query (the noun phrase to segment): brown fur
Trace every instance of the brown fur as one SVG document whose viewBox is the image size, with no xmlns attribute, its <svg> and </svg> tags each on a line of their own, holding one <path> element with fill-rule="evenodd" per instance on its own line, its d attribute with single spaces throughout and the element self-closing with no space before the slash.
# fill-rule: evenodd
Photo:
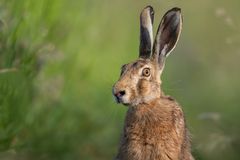
<svg viewBox="0 0 240 160">
<path fill-rule="evenodd" d="M 160 77 L 163 70 L 165 57 L 164 56 L 170 53 L 164 53 L 165 49 L 171 51 L 175 46 L 180 34 L 180 30 L 176 33 L 176 29 L 172 28 L 173 27 L 181 28 L 181 19 L 179 20 L 179 8 L 174 8 L 166 13 L 165 19 L 169 21 L 167 26 L 160 26 L 159 32 L 170 32 L 171 37 L 167 37 L 167 41 L 165 43 L 165 39 L 161 39 L 161 44 L 168 47 L 161 50 L 159 50 L 160 45 L 155 40 L 155 50 L 160 52 L 160 56 L 156 53 L 142 58 L 149 53 L 144 53 L 140 54 L 139 59 L 122 67 L 121 75 L 119 79 L 113 87 L 113 93 L 119 103 L 129 106 L 125 120 L 125 124 L 118 153 L 116 159 L 119 160 L 193 160 L 190 147 L 190 140 L 188 130 L 186 127 L 184 115 L 181 107 L 174 99 L 168 96 L 165 96 L 161 89 L 161 82 Z M 152 10 L 151 6 L 144 9 L 144 14 L 149 15 L 149 8 Z M 144 75 L 143 70 L 148 69 L 150 73 L 148 76 Z M 161 28 L 167 27 L 163 30 Z"/>
<path fill-rule="evenodd" d="M 160 98 L 155 100 L 148 104 L 142 104 L 136 107 L 129 108 L 125 121 L 125 124 L 120 147 L 119 152 L 116 159 L 127 160 L 180 160 L 191 160 L 192 158 L 190 151 L 190 145 L 188 133 L 185 124 L 183 113 L 181 108 L 172 98 L 162 95 Z"/>
</svg>

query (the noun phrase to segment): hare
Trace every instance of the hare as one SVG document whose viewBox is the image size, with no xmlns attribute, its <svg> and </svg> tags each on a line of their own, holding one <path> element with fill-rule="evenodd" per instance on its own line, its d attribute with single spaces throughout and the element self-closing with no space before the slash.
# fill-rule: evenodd
<svg viewBox="0 0 240 160">
<path fill-rule="evenodd" d="M 160 88 L 161 82 L 160 77 L 163 70 L 166 58 L 175 47 L 180 35 L 182 27 L 182 18 L 180 8 L 173 8 L 166 12 L 162 19 L 158 28 L 154 43 L 153 42 L 152 28 L 154 16 L 154 9 L 150 6 L 145 7 L 140 14 L 140 37 L 139 58 L 134 62 L 123 65 L 121 69 L 121 74 L 119 80 L 113 85 L 113 94 L 117 102 L 129 107 L 126 115 L 123 133 L 118 153 L 116 157 L 117 160 L 193 160 L 190 148 L 190 140 L 183 112 L 179 104 L 174 99 L 169 96 L 164 95 Z"/>
</svg>

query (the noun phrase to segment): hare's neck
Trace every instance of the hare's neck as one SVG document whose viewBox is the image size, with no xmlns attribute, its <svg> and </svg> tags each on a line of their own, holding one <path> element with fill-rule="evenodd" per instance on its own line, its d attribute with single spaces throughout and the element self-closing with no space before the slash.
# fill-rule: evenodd
<svg viewBox="0 0 240 160">
<path fill-rule="evenodd" d="M 131 107 L 129 108 L 127 116 L 131 119 L 133 118 L 137 120 L 138 121 L 144 121 L 145 119 L 149 120 L 153 119 L 154 120 L 163 120 L 165 116 L 166 117 L 165 113 L 168 113 L 170 111 L 169 109 L 164 107 L 165 106 L 161 106 L 160 99 L 161 98 L 157 98 L 149 103 L 140 104 L 134 107 Z"/>
</svg>

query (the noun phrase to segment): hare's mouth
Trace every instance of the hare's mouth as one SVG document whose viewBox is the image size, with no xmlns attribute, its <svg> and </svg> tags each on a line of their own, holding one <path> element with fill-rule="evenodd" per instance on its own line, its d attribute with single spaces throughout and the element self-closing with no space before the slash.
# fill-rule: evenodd
<svg viewBox="0 0 240 160">
<path fill-rule="evenodd" d="M 115 96 L 115 99 L 117 103 L 120 103 L 125 104 L 125 103 L 122 97 L 119 97 Z"/>
<path fill-rule="evenodd" d="M 126 106 L 130 105 L 130 103 L 126 101 L 124 97 L 113 96 L 115 97 L 115 99 L 116 103 L 125 105 Z"/>
<path fill-rule="evenodd" d="M 116 96 L 113 97 L 115 97 L 115 101 L 118 103 L 121 103 L 121 98 L 120 98 Z"/>
</svg>

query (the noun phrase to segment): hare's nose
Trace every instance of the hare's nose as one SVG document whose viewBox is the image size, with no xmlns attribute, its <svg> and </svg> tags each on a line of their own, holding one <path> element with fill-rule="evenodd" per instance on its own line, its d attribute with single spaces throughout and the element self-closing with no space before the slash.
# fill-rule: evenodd
<svg viewBox="0 0 240 160">
<path fill-rule="evenodd" d="M 126 94 L 125 90 L 122 90 L 116 93 L 115 94 L 116 97 L 119 98 L 120 98 Z"/>
<path fill-rule="evenodd" d="M 116 99 L 117 104 L 118 103 L 121 103 L 122 99 L 122 97 L 126 94 L 125 90 L 121 90 L 116 92 L 115 91 L 114 95 Z"/>
</svg>

